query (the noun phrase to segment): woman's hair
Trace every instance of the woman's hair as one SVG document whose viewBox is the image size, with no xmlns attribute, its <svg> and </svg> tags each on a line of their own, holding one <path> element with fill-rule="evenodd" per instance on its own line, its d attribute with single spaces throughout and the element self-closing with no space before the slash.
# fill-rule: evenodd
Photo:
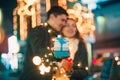
<svg viewBox="0 0 120 80">
<path fill-rule="evenodd" d="M 75 38 L 79 39 L 82 43 L 85 43 L 84 40 L 80 34 L 77 28 L 77 24 L 76 26 L 76 30 L 77 29 L 75 36 L 74 34 L 74 38 Z M 69 18 L 66 20 L 71 20 L 76 22 L 74 23 L 77 23 L 77 19 Z M 61 30 L 61 34 L 64 38 L 65 36 L 62 32 L 62 31 L 64 27 L 62 27 Z"/>
</svg>

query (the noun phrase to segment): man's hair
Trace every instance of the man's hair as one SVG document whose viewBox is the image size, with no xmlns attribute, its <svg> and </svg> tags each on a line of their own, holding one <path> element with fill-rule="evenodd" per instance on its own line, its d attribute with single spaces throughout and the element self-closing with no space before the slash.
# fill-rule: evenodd
<svg viewBox="0 0 120 80">
<path fill-rule="evenodd" d="M 47 13 L 47 18 L 48 20 L 51 14 L 52 14 L 56 16 L 63 14 L 64 14 L 68 16 L 68 14 L 65 9 L 59 6 L 55 6 L 51 7 L 51 8 Z"/>
</svg>

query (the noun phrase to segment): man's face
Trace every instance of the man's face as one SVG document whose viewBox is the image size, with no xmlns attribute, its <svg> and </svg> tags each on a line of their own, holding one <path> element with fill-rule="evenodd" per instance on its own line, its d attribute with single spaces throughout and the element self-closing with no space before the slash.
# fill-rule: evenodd
<svg viewBox="0 0 120 80">
<path fill-rule="evenodd" d="M 67 16 L 64 14 L 60 14 L 62 15 L 58 15 L 58 16 L 54 18 L 54 24 L 57 31 L 60 31 L 63 26 L 65 26 L 65 25 L 67 21 Z"/>
</svg>

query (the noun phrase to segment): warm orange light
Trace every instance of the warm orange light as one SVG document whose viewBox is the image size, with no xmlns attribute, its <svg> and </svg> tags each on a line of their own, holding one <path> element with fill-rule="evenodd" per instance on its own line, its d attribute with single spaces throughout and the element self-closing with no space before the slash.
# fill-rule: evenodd
<svg viewBox="0 0 120 80">
<path fill-rule="evenodd" d="M 0 29 L 0 45 L 2 43 L 5 37 L 5 32 L 3 28 L 1 26 Z"/>
<path fill-rule="evenodd" d="M 17 0 L 17 4 L 18 3 L 16 8 L 14 9 L 13 14 L 13 19 L 14 33 L 16 36 L 18 27 L 20 27 L 20 32 L 19 30 L 20 34 L 20 38 L 21 40 L 25 40 L 27 37 L 28 32 L 28 28 L 31 28 L 29 27 L 33 28 L 39 25 L 40 25 L 41 21 L 40 14 L 40 0 Z M 29 23 L 30 22 L 32 23 Z"/>
<path fill-rule="evenodd" d="M 35 56 L 34 58 L 33 56 L 33 63 L 36 65 L 40 65 L 41 61 L 41 58 L 39 56 Z"/>
</svg>

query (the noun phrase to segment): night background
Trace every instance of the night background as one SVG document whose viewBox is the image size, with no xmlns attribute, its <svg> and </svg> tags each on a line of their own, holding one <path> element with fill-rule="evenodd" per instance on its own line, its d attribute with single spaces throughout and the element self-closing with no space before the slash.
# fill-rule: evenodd
<svg viewBox="0 0 120 80">
<path fill-rule="evenodd" d="M 93 45 L 93 50 L 94 54 L 92 55 L 97 54 L 101 54 L 109 52 L 110 54 L 113 53 L 120 53 L 120 0 L 97 0 L 96 4 L 99 6 L 95 9 L 91 11 L 94 13 L 94 19 L 96 28 L 95 33 L 96 42 Z M 17 1 L 15 0 L 0 0 L 0 8 L 2 11 L 3 19 L 2 23 L 0 27 L 3 27 L 5 30 L 7 35 L 11 36 L 12 34 L 13 36 L 13 14 L 12 16 L 14 8 L 16 8 L 17 4 Z M 12 75 L 11 80 L 16 80 L 18 75 L 18 74 L 14 73 L 16 74 L 12 73 L 14 74 L 10 74 Z M 105 19 L 105 23 L 101 25 L 101 23 L 99 19 L 102 19 L 100 18 Z M 0 80 L 1 80 L 1 71 L 0 73 Z M 5 76 L 6 78 L 6 74 L 2 74 Z M 7 78 L 3 80 L 8 80 L 8 78 Z M 54 0 L 51 1 L 54 3 Z M 7 77 L 9 76 L 7 73 Z M 83 0 L 78 0 L 81 1 Z"/>
<path fill-rule="evenodd" d="M 10 35 L 14 34 L 13 33 L 12 31 L 13 31 L 12 27 L 13 29 L 13 20 L 12 22 L 13 18 L 12 20 L 13 16 L 13 14 L 12 16 L 14 8 L 18 5 L 17 4 L 16 0 L 9 0 L 11 1 L 5 0 L 0 0 L 0 8 L 1 8 L 3 13 L 1 14 L 3 14 L 3 18 L 2 25 L 5 29 L 7 34 Z"/>
<path fill-rule="evenodd" d="M 97 2 L 96 2 L 98 6 L 97 9 L 93 10 L 93 12 L 95 16 L 96 32 L 95 30 L 96 39 L 95 48 L 94 46 L 95 50 L 97 48 L 104 48 L 117 47 L 117 48 L 120 47 L 120 45 L 117 43 L 120 43 L 120 36 L 119 32 L 120 28 L 120 22 L 119 24 L 120 18 L 120 10 L 119 8 L 120 4 L 120 0 L 97 0 Z M 15 0 L 9 0 L 11 1 L 5 0 L 1 0 L 0 3 L 0 8 L 2 9 L 3 13 L 3 20 L 2 25 L 5 29 L 7 34 L 10 35 L 14 34 L 13 33 L 13 19 L 12 21 L 13 16 L 12 14 L 14 9 L 17 5 L 17 1 Z M 96 19 L 97 19 L 97 16 L 102 16 L 106 17 L 106 23 L 104 25 L 105 29 L 104 27 L 103 30 L 99 24 Z"/>
</svg>

